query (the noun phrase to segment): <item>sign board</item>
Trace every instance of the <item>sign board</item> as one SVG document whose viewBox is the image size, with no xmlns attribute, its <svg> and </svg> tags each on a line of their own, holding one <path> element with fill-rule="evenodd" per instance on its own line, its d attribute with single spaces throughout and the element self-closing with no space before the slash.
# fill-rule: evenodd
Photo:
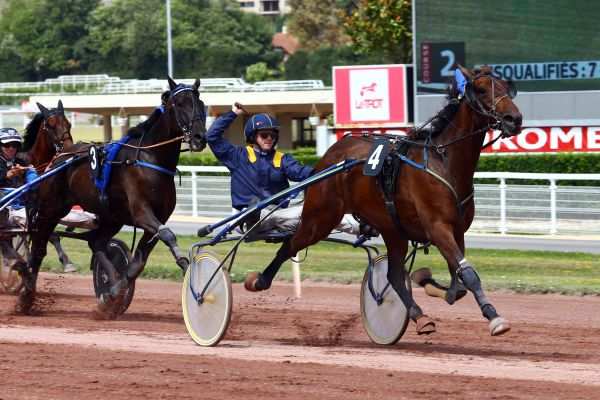
<svg viewBox="0 0 600 400">
<path fill-rule="evenodd" d="M 563 127 L 525 127 L 519 135 L 499 140 L 490 146 L 483 150 L 484 153 L 502 153 L 545 152 L 549 153 L 562 152 L 600 152 L 600 127 L 584 126 Z M 486 143 L 499 135 L 500 131 L 496 131 L 487 133 Z"/>
<path fill-rule="evenodd" d="M 437 84 L 447 84 L 449 78 L 453 76 L 457 64 L 466 65 L 465 58 L 465 46 L 464 42 L 448 42 L 444 43 L 426 42 L 421 42 L 421 69 L 420 71 L 423 84 L 439 83 Z"/>
<path fill-rule="evenodd" d="M 411 125 L 413 121 L 412 110 L 412 67 L 405 65 L 375 65 L 371 66 L 333 67 L 333 82 L 335 95 L 334 114 L 336 128 L 347 128 L 372 126 L 381 127 L 399 127 Z"/>
</svg>

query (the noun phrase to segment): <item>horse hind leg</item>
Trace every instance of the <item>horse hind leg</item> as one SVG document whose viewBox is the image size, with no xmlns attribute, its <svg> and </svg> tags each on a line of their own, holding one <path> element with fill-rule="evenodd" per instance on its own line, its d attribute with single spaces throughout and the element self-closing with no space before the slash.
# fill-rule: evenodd
<svg viewBox="0 0 600 400">
<path fill-rule="evenodd" d="M 395 234 L 392 239 L 387 231 L 383 236 L 388 253 L 388 273 L 387 277 L 392 287 L 396 292 L 409 312 L 409 316 L 416 325 L 417 334 L 421 335 L 434 333 L 436 329 L 434 321 L 428 316 L 422 312 L 421 308 L 416 303 L 412 295 L 412 291 L 407 280 L 406 272 L 404 262 L 408 247 L 408 243 L 404 240 L 398 239 Z"/>
</svg>

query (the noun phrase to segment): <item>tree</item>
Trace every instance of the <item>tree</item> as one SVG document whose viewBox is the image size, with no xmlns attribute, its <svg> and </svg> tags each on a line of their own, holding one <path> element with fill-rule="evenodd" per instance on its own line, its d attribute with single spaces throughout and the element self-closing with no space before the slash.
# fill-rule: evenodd
<svg viewBox="0 0 600 400">
<path fill-rule="evenodd" d="M 350 45 L 338 47 L 322 47 L 316 50 L 309 52 L 304 50 L 300 50 L 294 53 L 288 60 L 285 65 L 285 75 L 286 79 L 322 79 L 326 86 L 332 84 L 332 66 L 348 65 L 375 64 L 380 62 L 375 56 L 361 55 L 356 53 Z"/>
<path fill-rule="evenodd" d="M 349 9 L 349 13 L 344 22 L 345 31 L 351 38 L 355 49 L 361 54 L 381 54 L 385 62 L 411 63 L 412 38 L 411 27 L 411 0 L 358 0 L 356 6 Z"/>
<path fill-rule="evenodd" d="M 297 37 L 303 48 L 310 50 L 316 49 L 320 47 L 335 47 L 348 43 L 349 39 L 344 33 L 342 26 L 342 15 L 338 0 L 290 0 L 289 3 L 292 10 L 288 23 L 289 32 Z"/>
<path fill-rule="evenodd" d="M 83 70 L 82 60 L 77 56 L 77 50 L 80 46 L 82 38 L 87 35 L 87 25 L 90 14 L 98 5 L 99 0 L 81 0 L 77 1 L 63 0 L 9 0 L 3 10 L 0 22 L 0 78 L 7 80 L 37 80 L 61 74 L 76 73 Z"/>
<path fill-rule="evenodd" d="M 243 13 L 235 3 L 194 0 L 173 0 L 172 5 L 172 30 L 174 70 L 175 77 L 238 77 L 243 75 L 247 66 L 261 61 L 272 67 L 282 58 L 270 48 L 271 38 L 274 31 L 272 25 L 260 16 Z M 114 0 L 112 4 L 99 7 L 93 14 L 89 39 L 86 44 L 86 51 L 91 59 L 90 68 L 95 71 L 115 74 L 124 77 L 146 78 L 166 76 L 166 28 L 164 0 Z"/>
</svg>

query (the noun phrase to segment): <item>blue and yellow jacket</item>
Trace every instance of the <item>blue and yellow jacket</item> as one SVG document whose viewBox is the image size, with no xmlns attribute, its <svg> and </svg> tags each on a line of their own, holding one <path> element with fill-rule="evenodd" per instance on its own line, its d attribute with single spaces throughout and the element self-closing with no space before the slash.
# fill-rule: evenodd
<svg viewBox="0 0 600 400">
<path fill-rule="evenodd" d="M 231 173 L 231 194 L 233 207 L 240 210 L 259 200 L 263 200 L 289 187 L 288 180 L 299 182 L 309 177 L 313 171 L 312 167 L 302 165 L 289 154 L 284 154 L 275 150 L 265 153 L 252 146 L 236 146 L 227 141 L 223 136 L 224 132 L 237 116 L 234 112 L 230 111 L 217 119 L 212 125 L 206 135 L 209 146 L 219 161 L 227 167 Z"/>
</svg>

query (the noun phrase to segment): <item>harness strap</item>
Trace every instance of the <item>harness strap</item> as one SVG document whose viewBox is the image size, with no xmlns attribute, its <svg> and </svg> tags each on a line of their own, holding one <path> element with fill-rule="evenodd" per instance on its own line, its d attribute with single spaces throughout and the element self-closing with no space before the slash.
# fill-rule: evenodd
<svg viewBox="0 0 600 400">
<path fill-rule="evenodd" d="M 402 228 L 395 204 L 394 197 L 396 193 L 397 185 L 397 179 L 400 169 L 401 159 L 397 157 L 389 157 L 384 162 L 383 168 L 379 176 L 378 174 L 380 187 L 384 197 L 384 202 L 386 209 L 396 228 L 401 235 L 405 236 L 405 230 Z"/>
<path fill-rule="evenodd" d="M 171 176 L 175 176 L 176 175 L 176 171 L 172 171 L 155 164 L 140 160 L 135 160 L 133 164 L 133 166 L 144 167 L 152 169 L 166 174 Z"/>
</svg>

